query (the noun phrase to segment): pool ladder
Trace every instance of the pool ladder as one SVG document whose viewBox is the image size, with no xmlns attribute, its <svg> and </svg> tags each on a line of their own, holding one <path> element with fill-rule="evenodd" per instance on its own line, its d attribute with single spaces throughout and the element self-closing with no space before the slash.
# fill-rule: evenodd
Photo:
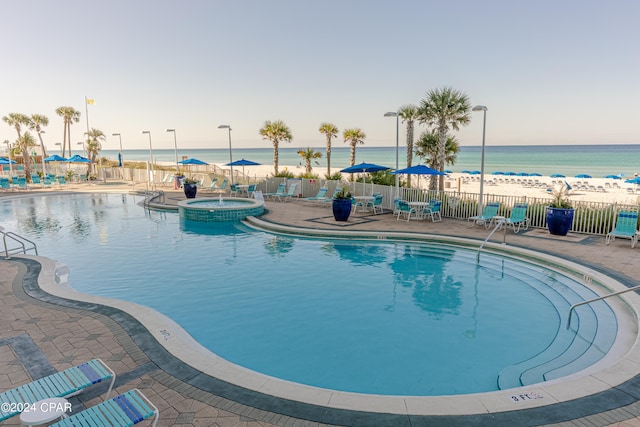
<svg viewBox="0 0 640 427">
<path fill-rule="evenodd" d="M 505 219 L 501 219 L 496 222 L 496 224 L 493 229 L 481 244 L 478 249 L 476 259 L 477 263 L 479 261 L 480 253 L 484 246 L 497 230 L 498 230 L 505 224 L 506 220 Z M 506 244 L 506 227 L 505 225 L 504 230 L 503 239 L 502 244 Z"/>
<path fill-rule="evenodd" d="M 0 227 L 0 234 L 2 235 L 4 247 L 5 259 L 10 259 L 11 255 L 20 253 L 27 254 L 28 251 L 33 250 L 37 256 L 38 254 L 37 247 L 35 243 L 23 237 L 12 232 L 5 231 L 4 228 Z M 18 246 L 13 247 L 9 248 L 7 240 L 18 244 Z"/>
</svg>

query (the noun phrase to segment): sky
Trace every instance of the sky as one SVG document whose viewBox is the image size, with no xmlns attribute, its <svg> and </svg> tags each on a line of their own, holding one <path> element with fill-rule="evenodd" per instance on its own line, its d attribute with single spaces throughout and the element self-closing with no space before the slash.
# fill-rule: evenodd
<svg viewBox="0 0 640 427">
<path fill-rule="evenodd" d="M 118 149 L 118 140 L 111 133 L 121 133 L 124 149 L 148 149 L 150 139 L 140 131 L 149 129 L 154 148 L 173 148 L 174 139 L 165 129 L 174 127 L 179 148 L 227 148 L 228 131 L 217 126 L 229 123 L 233 147 L 272 147 L 271 142 L 263 140 L 258 132 L 267 120 L 284 120 L 293 134 L 292 148 L 324 147 L 324 137 L 317 130 L 324 121 L 335 123 L 342 134 L 332 144 L 343 146 L 342 130 L 357 127 L 366 132 L 365 146 L 395 146 L 396 120 L 383 115 L 408 104 L 418 105 L 429 91 L 449 86 L 468 95 L 472 105 L 486 105 L 486 145 L 597 144 L 640 144 L 640 26 L 640 2 L 633 0 L 448 1 L 414 0 L 379 1 L 375 0 L 108 0 L 23 0 L 2 2 L 0 36 L 3 41 L 0 92 L 0 113 L 44 114 L 51 120 L 43 137 L 48 150 L 63 139 L 63 123 L 54 110 L 60 106 L 72 106 L 81 112 L 81 122 L 72 126 L 72 141 L 82 141 L 86 129 L 85 96 L 96 101 L 88 107 L 89 125 L 107 134 L 103 149 Z M 479 146 L 482 142 L 482 112 L 474 112 L 470 124 L 454 134 L 461 146 Z M 0 141 L 16 139 L 15 129 L 0 121 Z M 400 122 L 400 144 L 404 145 L 405 127 Z"/>
</svg>

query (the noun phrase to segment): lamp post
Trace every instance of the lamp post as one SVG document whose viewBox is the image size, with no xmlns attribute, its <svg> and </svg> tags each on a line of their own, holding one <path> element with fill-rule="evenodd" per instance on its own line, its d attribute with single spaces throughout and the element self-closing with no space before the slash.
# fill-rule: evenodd
<svg viewBox="0 0 640 427">
<path fill-rule="evenodd" d="M 122 147 L 121 134 L 119 133 L 112 133 L 112 136 L 118 136 L 119 140 L 119 147 L 120 161 L 121 169 L 122 179 L 124 179 L 124 160 L 122 151 Z"/>
<path fill-rule="evenodd" d="M 11 144 L 9 140 L 4 140 L 4 142 L 7 146 L 8 159 L 9 159 L 10 174 L 13 175 L 12 163 L 11 154 Z"/>
<path fill-rule="evenodd" d="M 485 147 L 486 123 L 486 118 L 487 106 L 477 105 L 472 108 L 472 111 L 483 111 L 483 132 L 482 139 L 481 162 L 481 170 L 480 185 L 478 207 L 478 215 L 482 215 L 483 207 L 483 198 L 484 176 Z"/>
<path fill-rule="evenodd" d="M 148 134 L 149 142 L 149 151 L 150 155 L 149 168 L 149 172 L 148 183 L 150 183 L 153 172 L 153 158 L 152 147 L 151 136 L 150 131 L 146 130 L 141 131 L 142 134 Z"/>
<path fill-rule="evenodd" d="M 384 117 L 396 117 L 396 158 L 395 167 L 396 171 L 399 169 L 399 114 L 396 112 L 388 112 L 384 114 Z M 399 176 L 396 172 L 395 176 L 395 197 L 398 198 L 399 196 Z"/>
<path fill-rule="evenodd" d="M 176 133 L 175 129 L 166 129 L 166 132 L 170 132 L 173 133 L 174 137 L 175 158 L 176 168 L 176 175 L 180 174 L 179 173 L 178 159 L 178 155 L 177 142 Z"/>
<path fill-rule="evenodd" d="M 234 183 L 233 178 L 232 152 L 231 137 L 231 129 L 230 125 L 221 125 L 217 127 L 220 129 L 228 129 L 229 150 L 229 161 L 230 165 L 231 183 L 232 184 Z"/>
</svg>

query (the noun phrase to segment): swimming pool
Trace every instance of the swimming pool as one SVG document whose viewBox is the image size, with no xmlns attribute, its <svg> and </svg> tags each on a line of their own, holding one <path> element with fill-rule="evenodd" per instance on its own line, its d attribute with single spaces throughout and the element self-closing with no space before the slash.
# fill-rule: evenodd
<svg viewBox="0 0 640 427">
<path fill-rule="evenodd" d="M 496 390 L 499 376 L 505 369 L 533 358 L 556 342 L 571 340 L 575 333 L 563 336 L 562 317 L 576 293 L 569 289 L 569 280 L 557 273 L 492 255 L 482 256 L 482 265 L 475 265 L 475 253 L 448 246 L 413 243 L 302 239 L 256 232 L 228 225 L 213 228 L 180 222 L 176 214 L 141 210 L 131 195 L 82 195 L 19 199 L 0 203 L 0 220 L 7 227 L 38 241 L 40 254 L 62 260 L 71 266 L 71 285 L 80 291 L 134 301 L 167 314 L 214 352 L 242 366 L 280 378 L 327 388 L 373 394 L 437 395 Z M 602 317 L 596 328 L 615 336 L 615 319 L 604 302 L 592 310 Z M 610 343 L 603 342 L 600 349 L 604 355 Z M 578 292 L 593 296 L 586 288 Z"/>
</svg>

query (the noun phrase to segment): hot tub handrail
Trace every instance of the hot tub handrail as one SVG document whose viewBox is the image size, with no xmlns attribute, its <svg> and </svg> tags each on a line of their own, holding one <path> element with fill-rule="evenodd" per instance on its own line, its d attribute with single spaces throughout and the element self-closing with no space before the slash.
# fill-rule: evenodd
<svg viewBox="0 0 640 427">
<path fill-rule="evenodd" d="M 476 260 L 477 262 L 479 261 L 480 253 L 483 248 L 488 241 L 496 231 L 500 229 L 504 224 L 505 223 L 505 219 L 501 219 L 496 222 L 496 223 L 495 227 L 493 229 L 480 245 L 477 252 Z M 506 225 L 505 227 L 505 233 L 503 236 L 503 242 L 501 243 L 505 244 L 506 242 Z"/>
<path fill-rule="evenodd" d="M 640 290 L 640 285 L 633 287 L 623 290 L 615 292 L 602 296 L 576 303 L 571 306 L 569 310 L 566 327 L 567 330 L 570 329 L 570 324 L 572 313 L 576 307 L 583 305 L 588 304 L 611 297 L 619 295 L 631 291 Z"/>
<path fill-rule="evenodd" d="M 37 247 L 35 243 L 28 239 L 15 233 L 6 231 L 0 226 L 0 233 L 3 237 L 4 250 L 5 254 L 5 259 L 10 259 L 11 254 L 20 253 L 27 254 L 28 250 L 33 250 L 35 253 L 35 255 L 38 255 Z M 9 248 L 7 242 L 7 237 L 20 245 L 21 247 Z M 30 244 L 29 248 L 25 243 L 26 243 Z"/>
</svg>

